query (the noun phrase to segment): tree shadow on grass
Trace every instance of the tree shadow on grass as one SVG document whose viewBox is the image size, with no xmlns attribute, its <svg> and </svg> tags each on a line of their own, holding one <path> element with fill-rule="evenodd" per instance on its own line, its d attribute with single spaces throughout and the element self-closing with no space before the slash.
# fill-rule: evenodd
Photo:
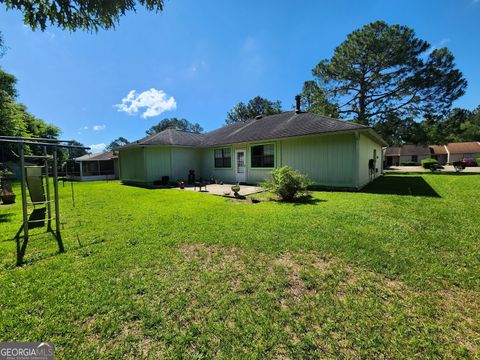
<svg viewBox="0 0 480 360">
<path fill-rule="evenodd" d="M 293 203 L 294 206 L 305 205 L 316 205 L 320 203 L 326 202 L 328 200 L 326 200 L 315 198 L 310 195 L 306 195 L 296 199 Z"/>
<path fill-rule="evenodd" d="M 385 176 L 381 177 L 364 187 L 361 191 L 362 193 L 381 194 L 401 195 L 412 196 L 434 197 L 439 198 L 441 197 L 423 178 L 422 176 L 404 176 L 396 175 L 394 176 Z"/>
</svg>

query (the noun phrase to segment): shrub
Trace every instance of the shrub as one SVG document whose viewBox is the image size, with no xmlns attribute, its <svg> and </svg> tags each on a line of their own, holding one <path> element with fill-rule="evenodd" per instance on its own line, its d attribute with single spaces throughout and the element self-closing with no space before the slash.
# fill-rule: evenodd
<svg viewBox="0 0 480 360">
<path fill-rule="evenodd" d="M 462 161 L 455 161 L 457 162 L 453 162 L 452 164 L 454 167 L 456 172 L 460 172 L 464 170 L 465 168 L 466 167 L 464 162 Z"/>
<path fill-rule="evenodd" d="M 476 158 L 477 167 L 478 166 L 480 166 L 480 157 L 478 158 Z"/>
<path fill-rule="evenodd" d="M 433 165 L 437 165 L 438 163 L 438 161 L 434 159 L 430 158 L 426 158 L 426 159 L 421 160 L 421 165 L 422 163 L 423 168 L 428 169 Z"/>
<path fill-rule="evenodd" d="M 415 162 L 411 162 L 412 161 L 408 162 L 402 162 L 401 161 L 400 166 L 414 166 L 419 165 Z"/>
<path fill-rule="evenodd" d="M 276 169 L 271 172 L 272 177 L 262 184 L 263 187 L 277 195 L 284 201 L 290 202 L 294 201 L 300 197 L 308 194 L 308 188 L 313 182 L 306 176 L 293 169 L 288 166 L 283 166 L 283 167 Z"/>
</svg>

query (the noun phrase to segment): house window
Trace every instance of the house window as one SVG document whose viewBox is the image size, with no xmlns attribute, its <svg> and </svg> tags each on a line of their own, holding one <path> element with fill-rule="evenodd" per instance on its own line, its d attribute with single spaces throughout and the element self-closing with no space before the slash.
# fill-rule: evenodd
<svg viewBox="0 0 480 360">
<path fill-rule="evenodd" d="M 274 168 L 274 144 L 266 144 L 264 145 L 256 145 L 251 147 L 251 168 Z"/>
<path fill-rule="evenodd" d="M 230 168 L 231 166 L 231 152 L 230 148 L 221 148 L 219 149 L 215 149 L 214 152 L 214 158 L 215 168 Z"/>
<path fill-rule="evenodd" d="M 416 155 L 412 155 L 411 157 L 411 161 L 417 163 L 418 161 L 418 156 Z"/>
</svg>

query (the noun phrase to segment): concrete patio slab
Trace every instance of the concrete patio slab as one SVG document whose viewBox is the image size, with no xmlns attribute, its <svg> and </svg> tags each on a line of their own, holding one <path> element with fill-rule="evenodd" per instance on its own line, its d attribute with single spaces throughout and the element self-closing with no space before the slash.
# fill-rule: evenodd
<svg viewBox="0 0 480 360">
<path fill-rule="evenodd" d="M 224 185 L 216 184 L 207 184 L 206 189 L 202 187 L 202 193 L 206 193 L 214 195 L 235 197 L 231 187 L 235 184 L 222 184 Z M 246 185 L 240 185 L 240 189 L 239 194 L 242 196 L 246 196 L 264 191 L 264 189 L 260 187 L 256 186 Z M 193 186 L 187 186 L 183 191 L 196 191 L 200 192 L 198 187 L 194 190 Z M 180 188 L 176 188 L 174 189 L 180 190 Z"/>
</svg>

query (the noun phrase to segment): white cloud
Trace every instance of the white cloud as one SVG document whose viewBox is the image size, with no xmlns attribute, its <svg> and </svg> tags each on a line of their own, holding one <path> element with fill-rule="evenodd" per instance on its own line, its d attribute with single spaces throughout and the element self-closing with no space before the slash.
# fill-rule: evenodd
<svg viewBox="0 0 480 360">
<path fill-rule="evenodd" d="M 105 129 L 106 127 L 106 125 L 94 125 L 93 128 L 94 131 L 100 131 Z"/>
<path fill-rule="evenodd" d="M 430 47 L 430 48 L 427 53 L 428 55 L 432 53 L 434 50 L 442 48 L 446 46 L 451 40 L 448 38 L 443 38 L 440 42 Z"/>
<path fill-rule="evenodd" d="M 88 126 L 84 126 L 83 129 L 84 130 L 88 130 L 89 127 Z"/>
<path fill-rule="evenodd" d="M 97 144 L 93 144 L 89 146 L 92 153 L 100 153 L 105 151 L 106 145 L 105 143 L 101 143 Z"/>
<path fill-rule="evenodd" d="M 145 110 L 142 114 L 142 118 L 147 118 L 157 116 L 167 111 L 176 110 L 176 102 L 173 96 L 168 96 L 163 90 L 159 90 L 152 88 L 139 94 L 137 94 L 135 90 L 131 90 L 125 98 L 123 98 L 121 103 L 114 106 L 118 108 L 118 112 L 125 112 L 130 115 L 136 114 L 143 109 Z"/>
</svg>

